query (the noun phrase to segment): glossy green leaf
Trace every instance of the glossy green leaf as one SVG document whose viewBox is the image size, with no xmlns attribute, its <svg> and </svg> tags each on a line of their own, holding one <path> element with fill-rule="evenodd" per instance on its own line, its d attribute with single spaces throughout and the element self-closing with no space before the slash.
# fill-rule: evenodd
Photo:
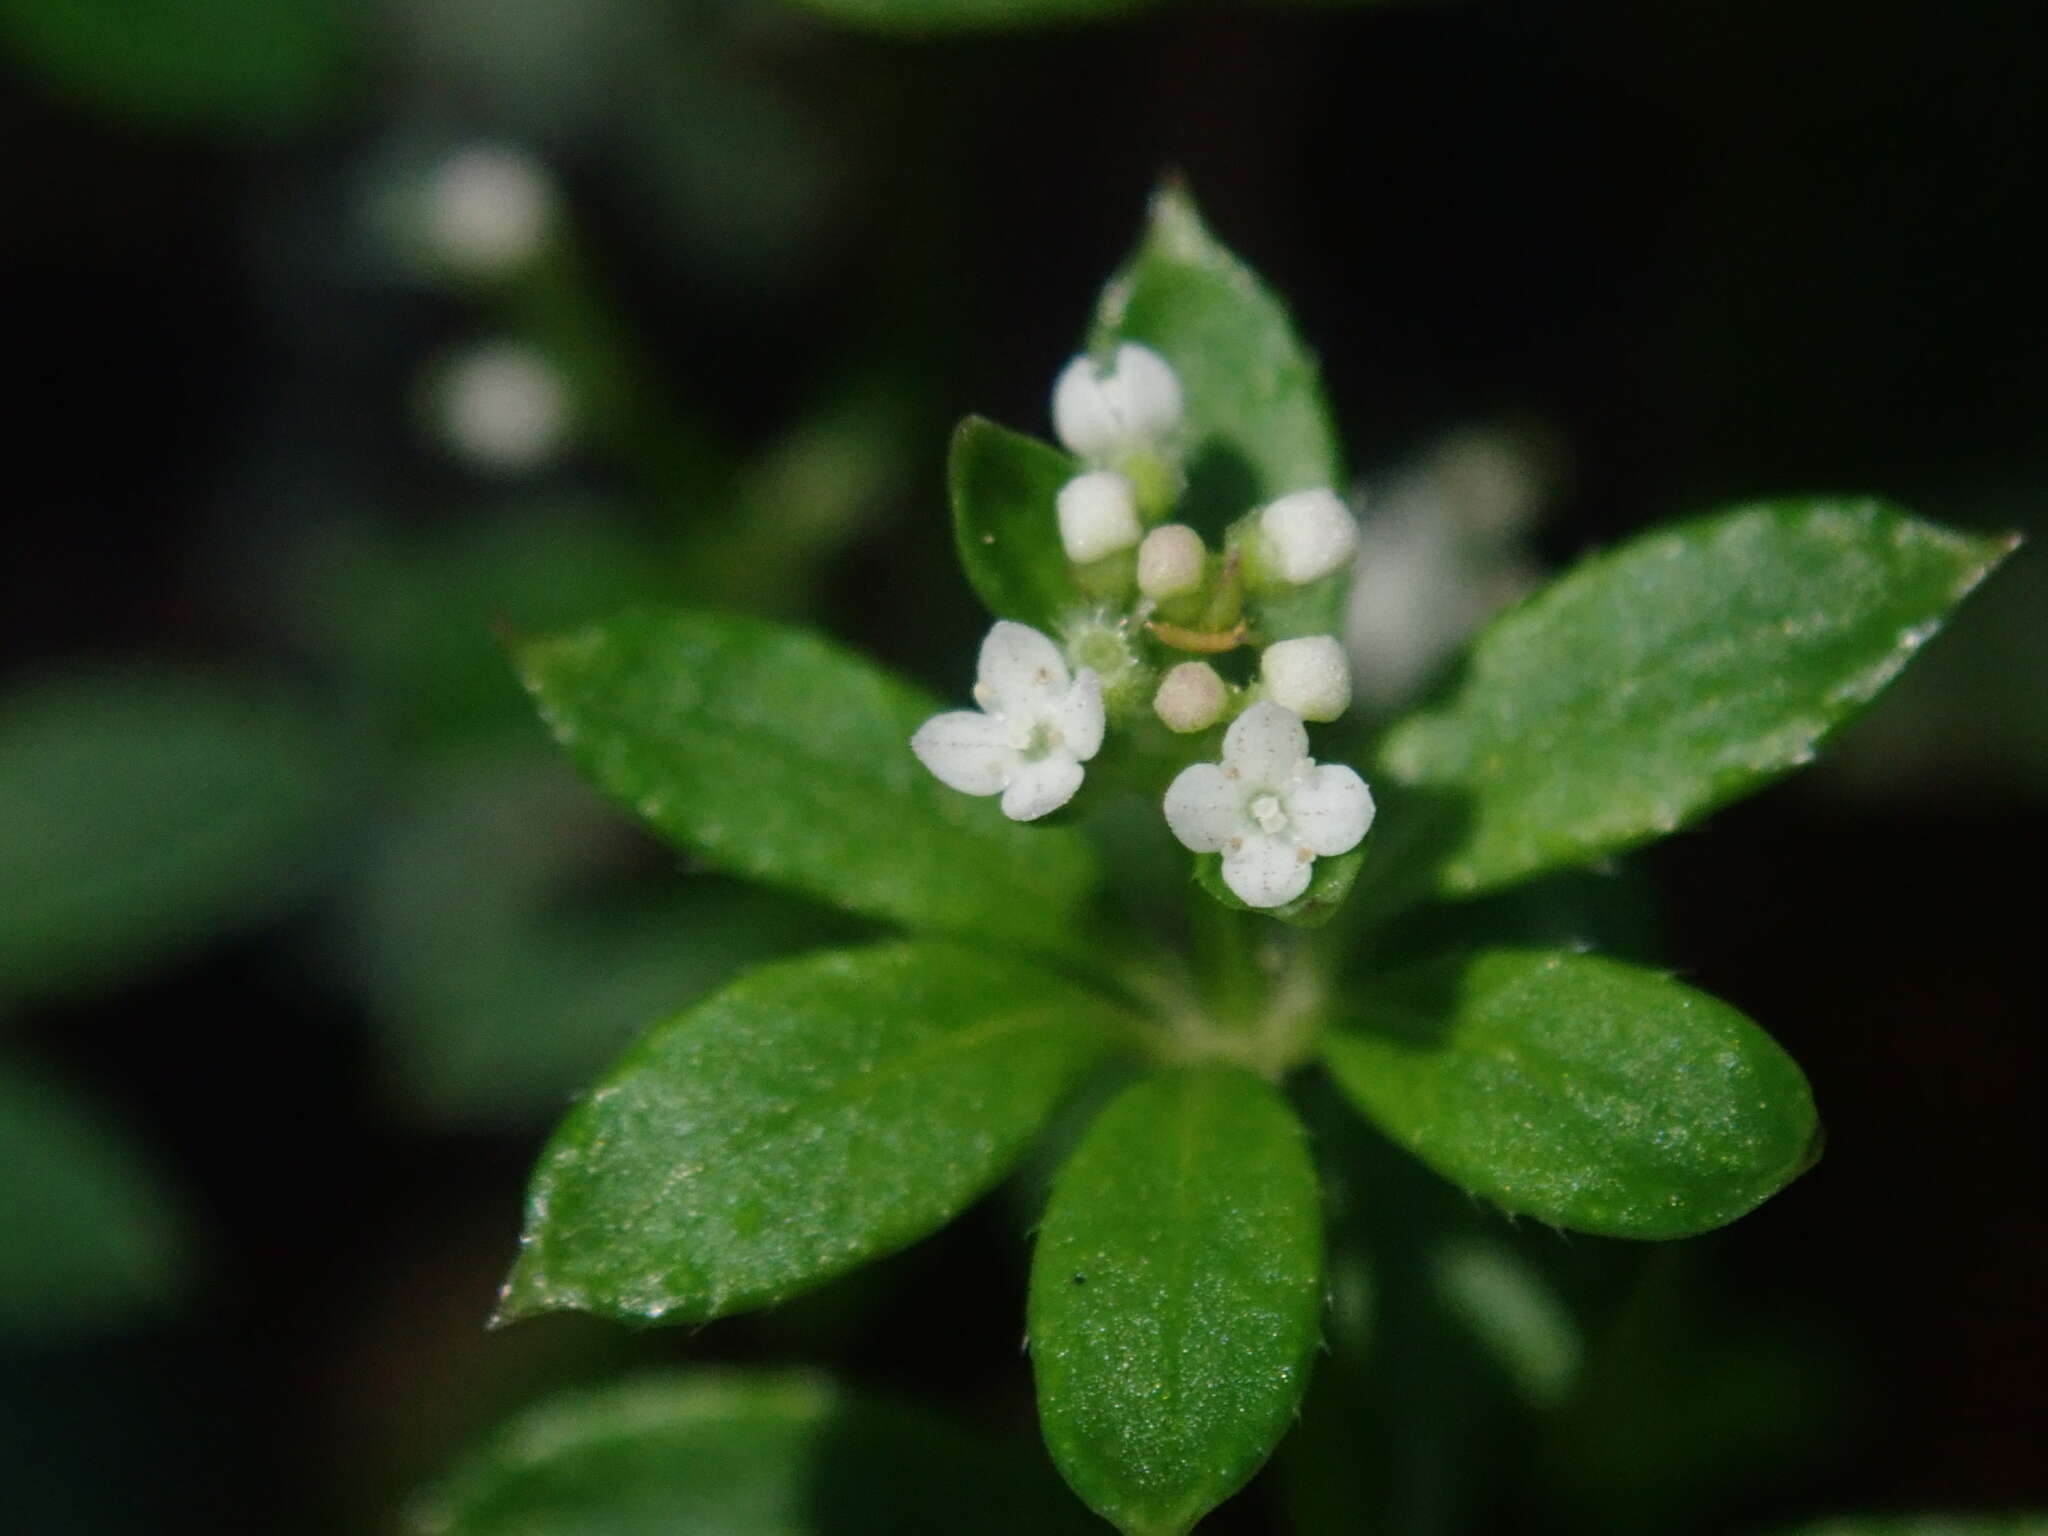
<svg viewBox="0 0 2048 1536">
<path fill-rule="evenodd" d="M 18 1338 L 45 1339 L 128 1325 L 163 1315 L 182 1288 L 189 1270 L 188 1240 L 183 1221 L 155 1172 L 106 1118 L 59 1083 L 0 1063 L 0 1253 L 0 1332 Z"/>
<path fill-rule="evenodd" d="M 1077 461 L 1060 450 L 977 417 L 962 421 L 952 440 L 948 474 L 956 549 L 972 587 L 992 614 L 1051 632 L 1061 615 L 1081 600 L 1059 535 L 1056 502 L 1059 490 L 1078 471 Z"/>
<path fill-rule="evenodd" d="M 121 0 L 0 0 L 0 36 L 21 57 L 67 91 L 109 110 L 166 121 L 269 126 L 299 122 L 330 103 L 337 94 L 351 41 L 342 7 L 333 0 L 155 0 L 141 6 Z"/>
<path fill-rule="evenodd" d="M 1060 1172 L 1034 1255 L 1028 1329 L 1044 1431 L 1059 1470 L 1087 1503 L 1131 1536 L 1179 1536 L 1257 1471 L 1292 1421 L 1320 1335 L 1322 1248 L 1318 1186 L 1300 1125 L 1282 1097 L 1265 1081 L 1232 1067 L 1176 1071 L 1139 1081 L 1109 1105 Z"/>
<path fill-rule="evenodd" d="M 941 707 L 937 701 L 862 659 L 801 631 L 735 616 L 638 610 L 568 635 L 518 646 L 520 670 L 557 737 L 601 786 L 669 837 L 732 872 L 798 890 L 860 914 L 1042 949 L 1070 949 L 1096 872 L 1086 842 L 1071 830 L 1011 823 L 992 800 L 970 798 L 943 787 L 914 758 L 907 743 L 915 728 Z"/>
<path fill-rule="evenodd" d="M 1112 17 L 1141 9 L 1153 0 L 799 0 L 805 6 L 838 21 L 887 32 L 928 33 L 1011 29 Z"/>
<path fill-rule="evenodd" d="M 1453 1183 L 1517 1212 L 1573 1229 L 1617 1237 L 1672 1238 L 1704 1231 L 1742 1216 L 1812 1164 L 1819 1130 L 1808 1086 L 1795 1063 L 1759 1028 L 1729 1006 L 1650 970 L 1566 951 L 1496 949 L 1458 956 L 1401 973 L 1339 1006 L 1343 1026 L 1325 1037 L 1326 1058 L 1341 1087 L 1380 1128 Z"/>
<path fill-rule="evenodd" d="M 1093 994 L 1023 961 L 943 942 L 917 942 L 827 953 L 766 967 L 651 1032 L 561 1125 L 535 1173 L 521 1255 L 503 1292 L 501 1318 L 569 1308 L 635 1321 L 695 1321 L 769 1303 L 926 1236 L 984 1192 L 1014 1164 L 1077 1078 L 1127 1026 L 1124 1017 Z"/>
<path fill-rule="evenodd" d="M 995 1536 L 1059 1536 L 1099 1528 L 1069 1498 L 1042 1461 L 965 1433 L 952 1422 L 855 1396 L 811 1376 L 705 1372 L 649 1378 L 560 1397 L 529 1411 L 494 1434 L 413 1511 L 407 1527 L 417 1536 L 919 1536 L 954 1536 L 965 1527 L 962 1499 L 972 1499 L 972 1529 Z"/>
<path fill-rule="evenodd" d="M 1433 802 L 1415 809 L 1435 821 L 1424 877 L 1442 894 L 1468 895 L 1630 847 L 1664 834 L 1808 761 L 1827 733 L 1862 709 L 1938 629 L 1947 614 L 2012 548 L 2010 541 L 1958 535 L 1869 500 L 1764 503 L 1643 537 L 1586 562 L 1481 633 L 1463 683 L 1448 703 L 1396 726 L 1380 753 L 1381 772 Z"/>
<path fill-rule="evenodd" d="M 340 796 L 340 762 L 313 711 L 286 697 L 221 678 L 194 674 L 110 673 L 48 681 L 0 699 L 0 999 L 104 985 L 271 910 L 298 885 Z"/>
<path fill-rule="evenodd" d="M 1170 182 L 1153 197 L 1148 227 L 1134 256 L 1104 289 L 1090 339 L 1091 348 L 1106 349 L 1121 341 L 1137 341 L 1164 355 L 1179 375 L 1186 402 L 1185 441 L 1191 498 L 1224 522 L 1291 490 L 1342 485 L 1340 456 L 1313 357 L 1297 335 L 1282 303 L 1246 265 L 1209 232 L 1186 189 Z"/>
</svg>

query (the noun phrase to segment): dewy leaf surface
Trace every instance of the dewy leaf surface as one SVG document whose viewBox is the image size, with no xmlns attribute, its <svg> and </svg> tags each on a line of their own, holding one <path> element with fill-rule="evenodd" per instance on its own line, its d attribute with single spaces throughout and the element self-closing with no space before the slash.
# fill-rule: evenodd
<svg viewBox="0 0 2048 1536">
<path fill-rule="evenodd" d="M 1243 262 L 1208 231 L 1187 191 L 1169 183 L 1153 198 L 1149 226 L 1134 256 L 1104 289 L 1089 342 L 1104 351 L 1120 341 L 1138 341 L 1163 355 L 1179 374 L 1186 403 L 1185 440 L 1194 493 L 1201 498 L 1205 478 L 1229 488 L 1219 509 L 1226 520 L 1291 490 L 1341 486 L 1340 456 L 1313 357 L 1297 335 L 1283 304 Z"/>
<path fill-rule="evenodd" d="M 968 1435 L 951 1423 L 850 1394 L 811 1376 L 703 1372 L 654 1377 L 556 1397 L 503 1426 L 415 1508 L 407 1526 L 417 1536 L 814 1536 L 955 1536 L 962 1529 L 961 1490 L 973 1489 L 973 1529 L 997 1536 L 1043 1536 L 1100 1529 L 1063 1491 L 1042 1462 Z"/>
<path fill-rule="evenodd" d="M 1299 1122 L 1274 1087 L 1240 1069 L 1217 1067 L 1167 1073 L 1139 1081 L 1105 1109 L 1060 1173 L 1036 1248 L 1030 1288 L 1029 1333 L 1044 1432 L 1056 1464 L 1083 1500 L 1131 1536 L 1178 1536 L 1253 1475 L 1292 1422 L 1319 1338 L 1322 1250 L 1318 1186 Z"/>
<path fill-rule="evenodd" d="M 1020 960 L 938 941 L 818 954 L 764 968 L 651 1032 L 561 1125 L 535 1172 L 522 1252 L 502 1295 L 501 1318 L 567 1308 L 638 1322 L 703 1320 L 774 1301 L 926 1236 L 984 1192 L 1019 1158 L 1075 1079 L 1129 1026 L 1125 1017 L 1091 993 Z"/>
<path fill-rule="evenodd" d="M 1516 1212 L 1577 1230 L 1618 1237 L 1671 1239 L 1711 1229 L 1741 1216 L 1788 1183 L 1813 1160 L 1819 1130 L 1809 1089 L 1796 1064 L 1758 1027 L 1731 1007 L 1650 970 L 1570 952 L 1501 949 L 1456 956 L 1402 974 L 1351 1000 L 1325 1042 L 1326 1059 L 1341 1087 L 1382 1130 L 1452 1182 Z"/>
<path fill-rule="evenodd" d="M 1379 754 L 1382 773 L 1437 800 L 1446 822 L 1430 878 L 1440 894 L 1463 895 L 1506 885 L 1553 867 L 1584 862 L 1658 837 L 1808 761 L 1824 736 L 1863 708 L 1937 630 L 1947 614 L 2010 550 L 2010 541 L 1960 535 L 1866 500 L 1777 502 L 1755 506 L 1642 537 L 1585 563 L 1490 626 L 1475 643 L 1468 674 L 1450 702 L 1396 726 Z"/>
<path fill-rule="evenodd" d="M 667 836 L 734 873 L 804 892 L 855 913 L 1047 950 L 1074 950 L 1077 921 L 1096 877 L 1092 855 L 1079 833 L 1010 823 L 993 803 L 944 788 L 914 759 L 908 739 L 939 702 L 875 666 L 807 633 L 756 620 L 694 612 L 634 611 L 574 633 L 524 644 L 518 652 L 522 674 L 558 739 L 598 783 Z"/>
<path fill-rule="evenodd" d="M 972 587 L 992 614 L 1051 632 L 1062 614 L 1081 600 L 1060 538 L 1056 506 L 1059 489 L 1080 470 L 1078 462 L 1060 450 L 975 416 L 962 421 L 952 440 L 948 476 L 956 550 Z"/>
</svg>

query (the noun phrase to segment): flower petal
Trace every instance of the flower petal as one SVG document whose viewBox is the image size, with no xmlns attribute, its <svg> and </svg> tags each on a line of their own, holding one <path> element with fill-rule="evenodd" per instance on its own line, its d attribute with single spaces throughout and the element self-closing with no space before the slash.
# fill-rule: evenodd
<svg viewBox="0 0 2048 1536">
<path fill-rule="evenodd" d="M 1071 678 L 1057 644 L 1036 629 L 1010 621 L 997 621 L 984 640 L 978 658 L 976 701 L 993 714 L 1017 716 L 1028 724 L 1046 715 L 1058 693 L 1066 689 Z"/>
<path fill-rule="evenodd" d="M 1249 706 L 1227 730 L 1223 744 L 1223 763 L 1248 787 L 1276 789 L 1306 770 L 1309 746 L 1306 730 L 1298 716 L 1268 699 Z"/>
<path fill-rule="evenodd" d="M 1049 723 L 1061 734 L 1063 750 L 1082 763 L 1091 760 L 1101 748 L 1105 730 L 1105 715 L 1100 678 L 1092 668 L 1083 668 L 1071 686 L 1052 708 Z"/>
<path fill-rule="evenodd" d="M 1220 873 L 1229 889 L 1250 907 L 1263 908 L 1279 907 L 1301 895 L 1310 883 L 1313 859 L 1308 849 L 1289 838 L 1249 832 L 1236 839 L 1224 851 Z"/>
<path fill-rule="evenodd" d="M 1063 753 L 1053 753 L 1034 761 L 1018 761 L 1000 803 L 1004 814 L 1017 822 L 1034 820 L 1066 804 L 1078 790 L 1084 778 L 1084 771 L 1078 762 Z"/>
<path fill-rule="evenodd" d="M 975 711 L 952 711 L 928 719 L 911 737 L 911 747 L 916 756 L 941 782 L 958 791 L 972 795 L 993 795 L 1005 789 L 1019 755 L 1009 744 L 1006 725 L 999 719 Z"/>
<path fill-rule="evenodd" d="M 1323 764 L 1282 795 L 1293 831 L 1320 857 L 1346 853 L 1363 839 L 1375 816 L 1375 803 L 1367 785 L 1353 769 L 1341 764 Z"/>
<path fill-rule="evenodd" d="M 1187 847 L 1200 853 L 1222 850 L 1228 839 L 1246 830 L 1245 790 L 1217 765 L 1203 763 L 1187 767 L 1173 780 L 1164 797 L 1163 811 L 1173 834 Z"/>
</svg>

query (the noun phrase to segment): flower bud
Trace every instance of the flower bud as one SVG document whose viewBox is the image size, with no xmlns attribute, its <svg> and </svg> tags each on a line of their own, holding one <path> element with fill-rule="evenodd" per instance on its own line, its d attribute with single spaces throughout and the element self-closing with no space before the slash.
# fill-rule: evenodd
<svg viewBox="0 0 2048 1536">
<path fill-rule="evenodd" d="M 1356 548 L 1358 533 L 1355 519 L 1342 500 L 1331 489 L 1321 488 L 1290 493 L 1269 504 L 1260 515 L 1260 527 L 1269 545 L 1273 572 L 1288 584 L 1300 585 L 1318 580 L 1339 570 L 1351 560 Z"/>
<path fill-rule="evenodd" d="M 1185 734 L 1204 730 L 1222 718 L 1228 703 L 1228 688 L 1213 667 L 1206 662 L 1190 661 L 1178 664 L 1165 674 L 1154 696 L 1153 707 L 1159 719 L 1172 731 Z"/>
<path fill-rule="evenodd" d="M 1173 369 L 1159 354 L 1141 345 L 1122 343 L 1104 369 L 1087 355 L 1074 358 L 1060 374 L 1054 390 L 1053 413 L 1057 436 L 1070 451 L 1092 462 L 1107 462 L 1131 450 L 1152 447 L 1179 428 L 1183 412 L 1182 390 Z"/>
<path fill-rule="evenodd" d="M 1059 532 L 1067 558 L 1077 564 L 1088 564 L 1137 544 L 1142 534 L 1132 484 L 1121 474 L 1101 470 L 1085 473 L 1067 482 L 1059 491 L 1056 503 Z"/>
<path fill-rule="evenodd" d="M 438 257 L 454 269 L 477 276 L 495 276 L 527 263 L 535 256 L 554 213 L 554 188 L 543 167 L 528 155 L 506 146 L 478 146 L 455 153 L 439 167 L 428 186 L 428 234 Z"/>
<path fill-rule="evenodd" d="M 546 359 L 525 344 L 512 341 L 497 341 L 480 344 L 450 364 L 441 381 L 440 417 L 450 444 L 479 468 L 500 473 L 518 473 L 537 469 L 557 454 L 569 432 L 571 407 L 561 376 Z"/>
<path fill-rule="evenodd" d="M 1168 524 L 1156 528 L 1147 534 L 1139 548 L 1137 560 L 1137 579 L 1141 592 L 1154 599 L 1166 599 L 1197 590 L 1204 578 L 1207 562 L 1207 551 L 1199 533 L 1184 524 Z"/>
<path fill-rule="evenodd" d="M 1332 636 L 1318 635 L 1275 642 L 1267 647 L 1261 656 L 1261 671 L 1267 697 L 1307 721 L 1327 722 L 1339 718 L 1350 704 L 1351 682 L 1347 659 L 1340 643 Z"/>
</svg>

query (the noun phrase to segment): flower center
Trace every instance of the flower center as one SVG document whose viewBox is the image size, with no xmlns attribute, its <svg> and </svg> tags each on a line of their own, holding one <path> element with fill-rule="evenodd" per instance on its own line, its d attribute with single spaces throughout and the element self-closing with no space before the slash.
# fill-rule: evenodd
<svg viewBox="0 0 2048 1536">
<path fill-rule="evenodd" d="M 1046 721 L 1025 721 L 1011 720 L 1007 735 L 1007 744 L 1028 760 L 1035 760 L 1044 756 L 1063 741 L 1063 733 Z"/>
<path fill-rule="evenodd" d="M 1287 824 L 1287 814 L 1278 796 L 1270 793 L 1264 793 L 1253 798 L 1248 808 L 1250 817 L 1263 833 L 1270 835 L 1278 834 Z"/>
</svg>

